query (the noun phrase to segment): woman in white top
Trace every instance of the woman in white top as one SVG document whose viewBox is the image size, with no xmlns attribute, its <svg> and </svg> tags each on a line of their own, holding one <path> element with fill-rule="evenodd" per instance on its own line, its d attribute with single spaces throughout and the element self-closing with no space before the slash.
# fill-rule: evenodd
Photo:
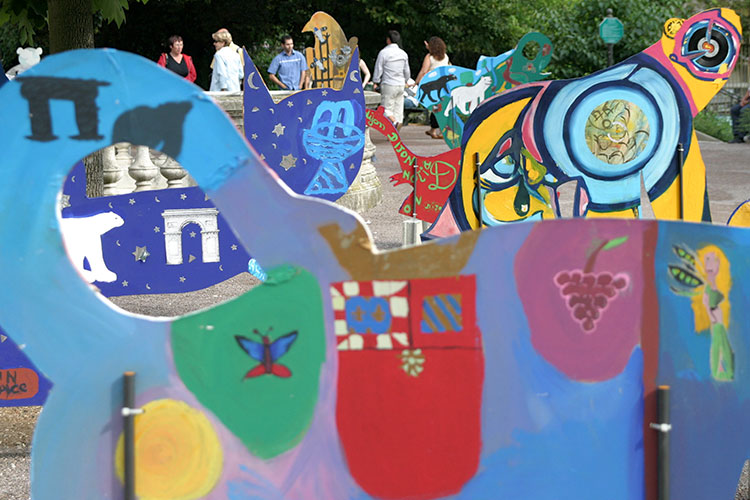
<svg viewBox="0 0 750 500">
<path fill-rule="evenodd" d="M 425 57 L 421 68 L 415 82 L 417 86 L 423 77 L 428 73 L 434 69 L 441 66 L 445 66 L 450 64 L 449 58 L 446 53 L 446 44 L 440 37 L 434 36 L 424 42 L 428 53 Z M 436 119 L 434 113 L 430 113 L 430 130 L 425 133 L 435 139 L 443 139 Z"/>
<path fill-rule="evenodd" d="M 236 92 L 240 90 L 240 83 L 243 78 L 243 73 L 242 62 L 238 53 L 229 46 L 232 40 L 231 36 L 227 30 L 220 30 L 212 35 L 214 46 L 216 50 L 213 61 L 213 70 L 210 87 L 209 91 L 221 91 Z"/>
</svg>

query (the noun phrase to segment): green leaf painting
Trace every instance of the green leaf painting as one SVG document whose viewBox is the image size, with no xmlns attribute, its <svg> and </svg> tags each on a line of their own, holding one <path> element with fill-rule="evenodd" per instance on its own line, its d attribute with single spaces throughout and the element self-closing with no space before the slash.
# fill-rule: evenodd
<svg viewBox="0 0 750 500">
<path fill-rule="evenodd" d="M 624 236 L 622 237 L 616 238 L 609 241 L 604 245 L 603 250 L 607 250 L 612 249 L 623 244 L 628 240 L 628 236 Z"/>
</svg>

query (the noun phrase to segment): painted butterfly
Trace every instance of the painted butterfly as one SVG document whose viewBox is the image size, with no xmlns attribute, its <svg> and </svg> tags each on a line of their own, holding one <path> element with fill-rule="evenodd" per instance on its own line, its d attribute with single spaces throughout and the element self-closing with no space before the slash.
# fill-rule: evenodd
<svg viewBox="0 0 750 500">
<path fill-rule="evenodd" d="M 243 379 L 252 378 L 267 374 L 272 374 L 279 377 L 288 378 L 293 374 L 287 367 L 275 362 L 281 357 L 286 354 L 298 336 L 298 332 L 296 330 L 276 339 L 272 343 L 268 335 L 262 335 L 256 328 L 252 332 L 262 338 L 262 343 L 250 339 L 236 334 L 235 338 L 242 349 L 251 357 L 261 363 L 246 373 Z"/>
</svg>

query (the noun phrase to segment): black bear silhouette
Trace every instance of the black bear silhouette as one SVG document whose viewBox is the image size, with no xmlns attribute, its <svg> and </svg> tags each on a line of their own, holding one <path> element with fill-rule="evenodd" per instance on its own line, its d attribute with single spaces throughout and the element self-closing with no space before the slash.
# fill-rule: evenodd
<svg viewBox="0 0 750 500">
<path fill-rule="evenodd" d="M 450 74 L 442 76 L 431 82 L 427 82 L 422 85 L 421 89 L 423 93 L 422 97 L 420 99 L 420 104 L 425 97 L 431 98 L 430 96 L 433 91 L 437 91 L 437 96 L 433 99 L 439 100 L 441 91 L 448 92 L 447 85 L 449 82 L 458 79 L 455 75 Z"/>
<path fill-rule="evenodd" d="M 192 106 L 192 102 L 183 101 L 165 103 L 157 107 L 140 106 L 122 113 L 115 121 L 112 133 L 112 143 L 125 142 L 147 146 L 153 149 L 158 149 L 173 158 L 178 156 L 182 148 L 183 128 L 186 116 Z"/>
</svg>

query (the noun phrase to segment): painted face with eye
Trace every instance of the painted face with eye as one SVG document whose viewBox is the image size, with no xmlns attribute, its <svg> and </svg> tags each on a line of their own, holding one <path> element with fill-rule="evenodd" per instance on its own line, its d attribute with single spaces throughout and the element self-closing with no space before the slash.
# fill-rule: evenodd
<svg viewBox="0 0 750 500">
<path fill-rule="evenodd" d="M 687 20 L 671 19 L 665 23 L 664 34 L 661 41 L 663 52 L 670 60 L 679 74 L 691 90 L 697 109 L 702 109 L 728 79 L 738 60 L 742 36 L 739 16 L 731 9 L 713 9 L 696 15 Z"/>
</svg>

